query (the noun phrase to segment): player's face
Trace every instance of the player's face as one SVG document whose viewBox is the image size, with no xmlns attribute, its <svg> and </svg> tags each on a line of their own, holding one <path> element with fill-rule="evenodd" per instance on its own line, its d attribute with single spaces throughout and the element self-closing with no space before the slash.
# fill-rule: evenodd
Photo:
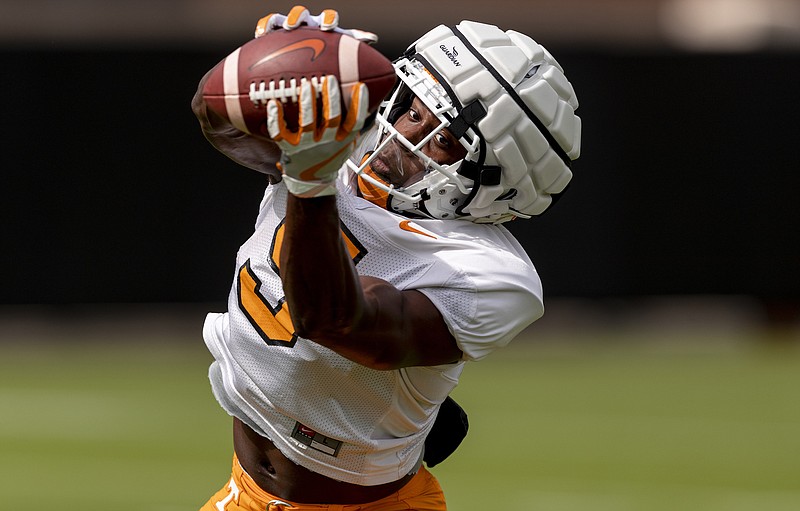
<svg viewBox="0 0 800 511">
<path fill-rule="evenodd" d="M 424 162 L 397 141 L 393 141 L 378 154 L 371 164 L 372 170 L 386 182 L 397 187 L 408 186 L 423 176 L 426 170 Z M 418 98 L 414 98 L 410 108 L 394 123 L 394 127 L 402 135 L 414 144 L 418 143 L 436 128 L 440 126 L 441 122 Z M 450 132 L 445 129 L 435 134 L 422 148 L 423 153 L 438 163 L 444 165 L 450 165 L 460 160 L 466 156 L 466 150 Z"/>
</svg>

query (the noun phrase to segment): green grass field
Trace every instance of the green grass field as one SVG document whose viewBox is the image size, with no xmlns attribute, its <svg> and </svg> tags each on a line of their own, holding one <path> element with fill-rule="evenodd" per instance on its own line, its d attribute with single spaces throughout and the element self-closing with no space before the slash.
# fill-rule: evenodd
<svg viewBox="0 0 800 511">
<path fill-rule="evenodd" d="M 553 340 L 544 343 L 521 340 L 485 361 L 469 365 L 455 396 L 470 413 L 472 431 L 456 456 L 433 470 L 443 485 L 452 510 L 498 509 L 564 511 L 795 511 L 800 509 L 800 345 L 747 337 L 728 343 L 681 337 L 643 342 L 639 337 Z M 74 332 L 58 342 L 3 338 L 0 344 L 0 509 L 163 511 L 195 510 L 228 479 L 231 454 L 230 421 L 212 399 L 206 379 L 208 357 L 196 327 L 185 334 L 143 340 L 134 331 L 110 333 L 108 344 L 80 342 Z"/>
</svg>

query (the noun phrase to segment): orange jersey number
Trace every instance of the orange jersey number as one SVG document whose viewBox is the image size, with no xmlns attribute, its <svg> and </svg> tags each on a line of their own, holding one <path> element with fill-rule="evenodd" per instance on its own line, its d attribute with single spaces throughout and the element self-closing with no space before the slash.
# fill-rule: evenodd
<svg viewBox="0 0 800 511">
<path fill-rule="evenodd" d="M 237 280 L 239 306 L 251 324 L 268 345 L 291 347 L 296 343 L 297 337 L 284 296 L 279 300 L 277 304 L 273 305 L 264 297 L 260 290 L 262 282 L 251 268 L 250 258 L 239 268 Z M 271 268 L 275 275 L 280 276 L 279 257 L 284 235 L 284 222 L 276 228 L 270 255 Z M 342 223 L 341 230 L 342 237 L 355 264 L 366 254 L 366 250 L 353 236 L 347 228 Z"/>
</svg>

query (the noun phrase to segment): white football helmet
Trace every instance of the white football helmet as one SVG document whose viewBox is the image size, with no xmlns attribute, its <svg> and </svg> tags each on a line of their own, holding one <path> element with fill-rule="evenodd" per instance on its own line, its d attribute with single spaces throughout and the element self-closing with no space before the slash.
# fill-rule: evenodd
<svg viewBox="0 0 800 511">
<path fill-rule="evenodd" d="M 484 223 L 500 223 L 516 218 L 526 218 L 543 213 L 571 180 L 570 162 L 580 156 L 581 120 L 575 113 L 579 102 L 561 67 L 548 51 L 529 37 L 516 31 L 503 31 L 496 26 L 463 20 L 455 27 L 440 25 L 417 40 L 394 64 L 399 80 L 398 86 L 382 105 L 377 116 L 375 132 L 366 137 L 348 166 L 356 173 L 361 194 L 395 212 L 432 218 L 447 219 L 459 218 Z M 394 139 L 419 157 L 428 167 L 422 179 L 408 186 L 396 188 L 384 182 L 369 167 L 372 159 Z M 393 124 L 409 107 L 414 96 L 418 97 L 442 123 L 419 143 L 414 144 L 394 129 Z M 464 159 L 452 165 L 440 165 L 423 154 L 421 148 L 441 129 L 448 129 L 468 151 Z"/>
</svg>

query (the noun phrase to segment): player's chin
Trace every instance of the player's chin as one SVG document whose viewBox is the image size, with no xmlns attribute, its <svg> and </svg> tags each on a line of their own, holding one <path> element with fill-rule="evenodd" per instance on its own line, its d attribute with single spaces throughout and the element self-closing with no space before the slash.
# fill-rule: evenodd
<svg viewBox="0 0 800 511">
<path fill-rule="evenodd" d="M 375 157 L 371 162 L 370 166 L 375 175 L 388 184 L 392 184 L 396 181 L 396 177 L 391 166 L 381 157 Z"/>
<path fill-rule="evenodd" d="M 394 150 L 384 150 L 372 161 L 372 168 L 374 172 L 386 182 L 397 187 L 407 186 L 418 180 L 424 174 L 425 166 L 423 162 L 418 158 L 407 152 Z"/>
</svg>

